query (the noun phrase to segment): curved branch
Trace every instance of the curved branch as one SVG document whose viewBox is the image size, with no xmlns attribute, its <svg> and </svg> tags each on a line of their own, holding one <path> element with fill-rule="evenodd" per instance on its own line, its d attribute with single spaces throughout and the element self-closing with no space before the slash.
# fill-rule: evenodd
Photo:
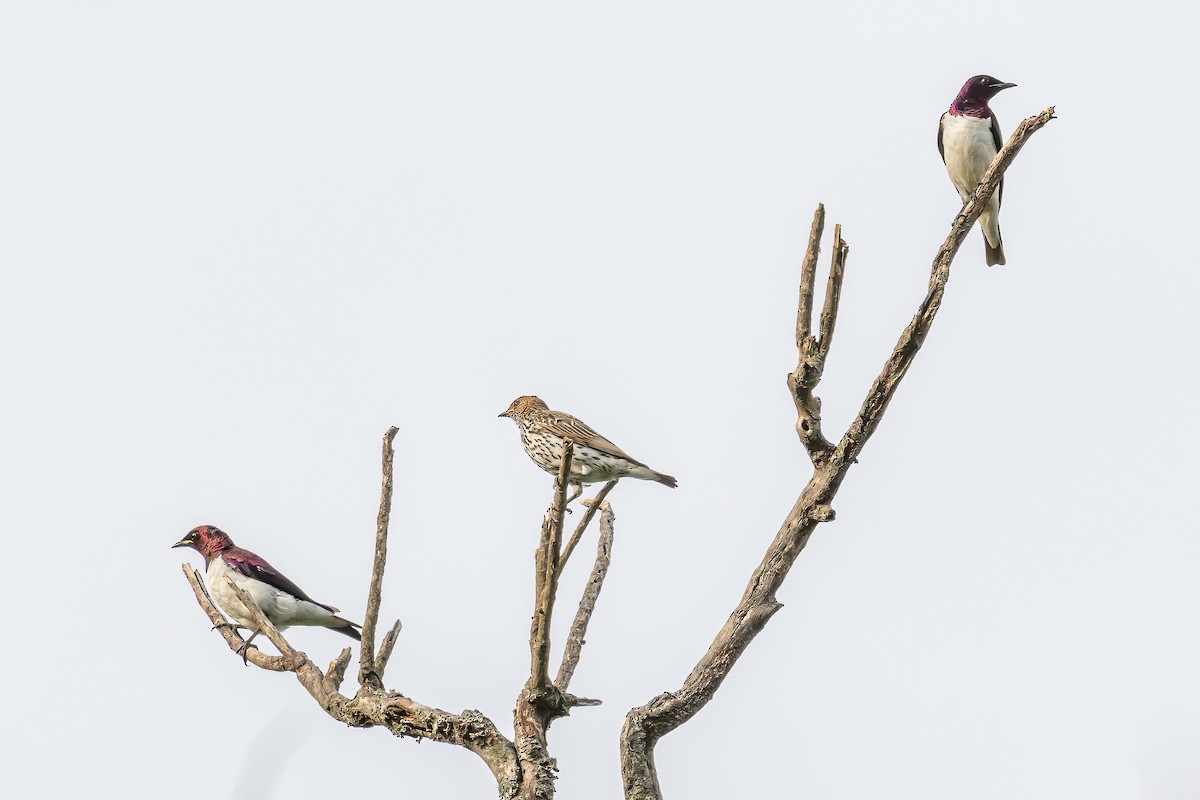
<svg viewBox="0 0 1200 800">
<path fill-rule="evenodd" d="M 711 698 L 755 636 L 781 606 L 774 596 L 817 524 L 833 518 L 832 500 L 860 451 L 878 425 L 891 398 L 925 338 L 940 305 L 953 258 L 1008 167 L 1030 136 L 1054 118 L 1054 107 L 1022 122 L 996 157 L 981 182 L 958 216 L 934 259 L 928 292 L 912 322 L 906 327 L 879 377 L 875 380 L 858 414 L 836 448 L 831 449 L 811 422 L 819 417 L 819 406 L 810 392 L 818 380 L 834 325 L 840 291 L 839 250 L 836 246 L 829 283 L 839 282 L 834 301 L 827 300 L 821 323 L 825 354 L 811 331 L 813 267 L 824 219 L 823 206 L 817 209 L 802 277 L 797 334 L 800 363 L 788 381 L 797 405 L 800 438 L 813 459 L 814 473 L 784 521 L 759 566 L 753 572 L 742 599 L 678 692 L 662 694 L 628 713 L 621 737 L 621 757 L 626 799 L 659 800 L 662 796 L 654 761 L 654 747 L 659 739 L 693 717 Z M 807 418 L 809 430 L 802 429 Z"/>
</svg>

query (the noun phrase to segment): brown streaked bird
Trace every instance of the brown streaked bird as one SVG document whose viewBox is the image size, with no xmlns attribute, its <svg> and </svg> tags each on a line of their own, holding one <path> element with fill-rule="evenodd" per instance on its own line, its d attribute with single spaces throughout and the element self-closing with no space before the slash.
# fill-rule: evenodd
<svg viewBox="0 0 1200 800">
<path fill-rule="evenodd" d="M 557 476 L 561 465 L 564 437 L 575 443 L 568 482 L 577 488 L 567 502 L 579 497 L 583 490 L 583 485 L 630 477 L 658 482 L 673 488 L 677 486 L 676 478 L 658 472 L 632 457 L 580 420 L 566 413 L 550 410 L 544 401 L 535 396 L 523 396 L 517 398 L 500 417 L 508 417 L 517 424 L 525 451 L 535 464 L 547 472 Z"/>
</svg>

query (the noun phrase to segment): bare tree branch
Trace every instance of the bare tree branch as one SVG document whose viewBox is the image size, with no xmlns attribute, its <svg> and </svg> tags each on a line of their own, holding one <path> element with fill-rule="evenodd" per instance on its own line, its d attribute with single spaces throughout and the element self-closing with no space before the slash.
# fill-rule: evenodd
<svg viewBox="0 0 1200 800">
<path fill-rule="evenodd" d="M 553 718 L 565 715 L 569 709 L 564 694 L 550 682 L 548 669 L 550 645 L 549 633 L 558 580 L 558 572 L 566 494 L 574 445 L 570 439 L 564 439 L 560 470 L 556 478 L 552 504 L 544 516 L 541 537 L 535 558 L 535 606 L 530 635 L 531 665 L 530 677 L 517 699 L 514 715 L 515 742 L 521 771 L 521 783 L 519 794 L 520 800 L 549 799 L 553 797 L 556 762 L 548 755 L 546 732 Z"/>
<path fill-rule="evenodd" d="M 820 336 L 814 335 L 812 328 L 812 308 L 816 277 L 815 272 L 825 220 L 825 210 L 822 203 L 815 212 L 805 257 L 802 268 L 800 298 L 797 316 L 796 339 L 799 358 L 796 370 L 788 375 L 788 383 L 797 412 L 797 433 L 815 466 L 826 461 L 833 447 L 823 434 L 821 426 L 821 403 L 814 391 L 822 376 L 835 325 L 848 247 L 841 239 L 841 225 L 835 226 L 834 245 L 824 304 L 820 320 Z"/>
<path fill-rule="evenodd" d="M 875 429 L 928 331 L 940 305 L 952 260 L 1004 173 L 1028 138 L 1055 117 L 1053 106 L 1021 123 L 992 163 L 982 181 L 963 208 L 934 260 L 929 288 L 916 316 L 902 334 L 882 373 L 873 384 L 858 415 L 836 448 L 832 448 L 811 422 L 819 417 L 819 406 L 814 414 L 811 392 L 824 366 L 820 345 L 812 345 L 811 314 L 816 252 L 823 223 L 823 207 L 817 208 L 802 276 L 797 332 L 800 363 L 787 381 L 797 404 L 800 438 L 813 458 L 814 473 L 787 516 L 759 566 L 753 572 L 742 599 L 708 649 L 678 691 L 657 696 L 648 703 L 629 712 L 621 736 L 622 768 L 626 800 L 659 800 L 662 796 L 654 761 L 654 745 L 662 737 L 693 717 L 711 698 L 755 636 L 781 606 L 774 596 L 817 524 L 833 518 L 831 502 L 854 461 Z M 821 323 L 826 353 L 836 317 L 838 303 L 827 300 Z M 844 263 L 836 248 L 829 282 L 841 281 L 832 274 Z"/>
<path fill-rule="evenodd" d="M 844 274 L 845 263 L 848 256 L 849 245 L 842 239 L 840 223 L 835 227 L 833 251 L 823 308 L 820 320 L 819 335 L 819 351 L 822 367 L 830 349 L 839 307 Z"/>
<path fill-rule="evenodd" d="M 493 773 L 502 798 L 515 798 L 520 787 L 521 768 L 513 742 L 498 732 L 494 723 L 477 710 L 466 710 L 458 715 L 425 705 L 396 692 L 383 690 L 365 683 L 353 699 L 342 695 L 339 690 L 351 658 L 350 648 L 344 649 L 324 673 L 303 653 L 292 647 L 245 591 L 231 582 L 234 591 L 263 633 L 281 652 L 281 656 L 268 656 L 255 647 L 246 653 L 247 661 L 269 671 L 290 671 L 330 717 L 353 727 L 383 726 L 397 736 L 424 739 L 462 746 L 478 755 Z M 244 642 L 213 603 L 197 571 L 184 563 L 183 569 L 200 606 L 215 626 L 220 625 L 222 634 L 232 651 L 240 652 Z M 377 537 L 376 562 L 371 579 L 382 578 L 391 487 L 391 442 L 397 429 L 391 428 L 385 437 L 383 466 L 385 479 Z M 398 620 L 385 636 L 378 655 L 360 663 L 374 665 L 374 674 L 381 677 L 393 649 L 401 627 Z M 379 592 L 369 595 L 369 618 L 378 619 Z"/>
<path fill-rule="evenodd" d="M 978 187 L 955 219 L 951 231 L 935 257 L 927 294 L 910 324 L 906 327 L 883 370 L 873 384 L 858 414 L 838 446 L 838 459 L 854 461 L 877 426 L 883 413 L 924 340 L 941 304 L 953 260 L 966 236 L 1000 183 L 1006 170 L 1032 134 L 1054 119 L 1054 107 L 1049 107 L 1036 116 L 1024 119 L 995 158 Z"/>
<path fill-rule="evenodd" d="M 580 502 L 590 505 L 589 515 L 597 508 L 601 509 L 600 534 L 595 562 L 568 635 L 563 657 L 554 685 L 566 693 L 578 663 L 587 629 L 611 561 L 611 550 L 613 542 L 615 516 L 609 503 L 602 499 L 604 490 L 593 499 L 586 499 Z M 606 485 L 606 489 L 615 485 L 615 481 Z M 577 697 L 575 705 L 583 705 Z"/>
<path fill-rule="evenodd" d="M 392 500 L 394 450 L 393 443 L 398 429 L 392 425 L 384 435 L 382 446 L 382 487 L 377 520 L 376 543 L 366 611 L 361 634 L 359 681 L 361 685 L 368 685 L 377 690 L 382 688 L 382 674 L 375 660 L 375 636 L 381 602 L 382 584 L 386 562 L 388 533 Z"/>
<path fill-rule="evenodd" d="M 181 565 L 186 578 L 191 586 L 201 608 L 209 618 L 215 629 L 219 630 L 232 651 L 240 653 L 245 640 L 240 637 L 233 628 L 233 624 L 229 622 L 215 605 L 203 584 L 199 572 L 186 563 Z M 265 670 L 281 672 L 290 671 L 287 659 L 281 656 L 271 656 L 263 653 L 256 647 L 246 653 L 247 661 Z"/>
<path fill-rule="evenodd" d="M 549 639 L 550 625 L 557 587 L 558 568 L 567 486 L 574 445 L 570 439 L 564 440 L 561 466 L 556 479 L 552 504 L 544 516 L 540 543 L 535 556 L 535 611 L 531 627 L 530 643 L 531 653 L 531 667 L 530 686 L 546 687 L 550 685 L 548 670 L 550 643 Z"/>
<path fill-rule="evenodd" d="M 595 497 L 581 502 L 587 509 L 577 526 L 573 534 L 565 547 L 559 560 L 558 575 L 561 575 L 567 561 L 581 539 L 586 528 L 607 496 L 616 485 L 618 481 L 614 480 L 605 484 Z"/>
</svg>

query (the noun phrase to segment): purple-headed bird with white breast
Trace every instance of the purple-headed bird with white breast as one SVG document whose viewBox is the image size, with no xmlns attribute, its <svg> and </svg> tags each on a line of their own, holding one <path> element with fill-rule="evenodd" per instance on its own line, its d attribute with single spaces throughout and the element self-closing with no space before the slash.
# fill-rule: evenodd
<svg viewBox="0 0 1200 800">
<path fill-rule="evenodd" d="M 987 102 L 1002 90 L 1014 87 L 1013 83 L 1002 82 L 988 75 L 976 75 L 966 81 L 947 112 L 939 119 L 938 148 L 953 184 L 964 204 L 970 198 L 1003 145 L 998 121 Z M 1006 264 L 998 220 L 1003 192 L 1003 179 L 979 216 L 979 223 L 985 239 L 985 254 L 987 266 Z"/>
<path fill-rule="evenodd" d="M 253 630 L 252 634 L 239 651 L 246 663 L 249 645 L 260 632 L 251 614 L 229 585 L 230 580 L 250 595 L 269 620 L 281 631 L 293 626 L 319 626 L 334 629 L 356 640 L 361 640 L 357 624 L 337 616 L 338 609 L 314 601 L 301 589 L 261 557 L 250 551 L 236 546 L 226 533 L 212 525 L 200 525 L 171 547 L 192 547 L 204 556 L 207 570 L 206 574 L 208 586 L 214 600 L 237 624 L 232 627 Z"/>
<path fill-rule="evenodd" d="M 556 476 L 561 468 L 564 439 L 570 438 L 574 446 L 568 482 L 577 488 L 567 500 L 568 504 L 582 493 L 584 484 L 604 482 L 629 477 L 658 482 L 674 489 L 678 484 L 675 478 L 653 470 L 643 463 L 634 459 L 580 420 L 566 413 L 550 410 L 545 402 L 535 396 L 523 396 L 517 398 L 500 417 L 508 417 L 517 424 L 525 451 L 538 467 Z"/>
</svg>

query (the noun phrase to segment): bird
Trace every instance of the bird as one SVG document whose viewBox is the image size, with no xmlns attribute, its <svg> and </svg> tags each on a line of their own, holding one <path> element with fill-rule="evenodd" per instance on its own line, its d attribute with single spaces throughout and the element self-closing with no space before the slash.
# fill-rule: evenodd
<svg viewBox="0 0 1200 800">
<path fill-rule="evenodd" d="M 987 102 L 999 92 L 1017 85 L 1000 81 L 988 75 L 976 75 L 966 81 L 948 110 L 940 118 L 938 133 L 938 148 L 953 183 L 964 203 L 970 198 L 1003 144 L 997 118 Z M 998 220 L 1003 191 L 1003 179 L 978 218 L 984 237 L 987 266 L 1006 264 Z"/>
<path fill-rule="evenodd" d="M 560 471 L 564 438 L 570 438 L 574 445 L 568 482 L 577 489 L 565 502 L 570 502 L 582 494 L 584 484 L 603 482 L 629 477 L 658 482 L 672 488 L 678 487 L 675 478 L 656 471 L 630 456 L 586 424 L 570 414 L 550 410 L 545 402 L 535 396 L 521 396 L 512 402 L 508 409 L 498 416 L 512 419 L 518 427 L 526 454 L 543 470 L 555 475 Z"/>
<path fill-rule="evenodd" d="M 336 630 L 356 640 L 361 640 L 358 624 L 337 616 L 338 609 L 312 600 L 306 593 L 257 554 L 235 545 L 229 535 L 213 525 L 200 525 L 171 547 L 191 547 L 203 555 L 206 563 L 206 577 L 212 596 L 223 610 L 239 624 L 229 627 L 254 631 L 238 651 L 246 664 L 250 644 L 260 632 L 251 614 L 229 585 L 230 580 L 249 594 L 280 632 L 292 626 L 321 626 Z"/>
</svg>

